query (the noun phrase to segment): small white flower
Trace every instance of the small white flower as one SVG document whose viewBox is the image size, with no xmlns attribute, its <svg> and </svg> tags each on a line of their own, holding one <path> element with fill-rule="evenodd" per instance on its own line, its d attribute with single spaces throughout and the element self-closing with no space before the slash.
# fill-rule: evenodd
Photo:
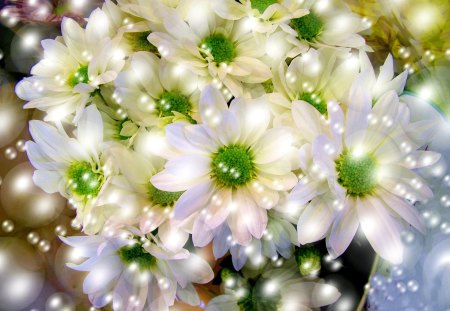
<svg viewBox="0 0 450 311">
<path fill-rule="evenodd" d="M 178 11 L 166 11 L 164 18 L 165 32 L 153 32 L 149 37 L 151 43 L 157 46 L 162 57 L 181 65 L 194 72 L 206 78 L 207 82 L 225 86 L 233 96 L 243 95 L 243 83 L 260 83 L 271 78 L 270 67 L 262 60 L 266 55 L 264 45 L 265 39 L 261 35 L 257 40 L 251 32 L 245 29 L 242 21 L 234 21 L 222 19 L 211 10 L 209 1 L 201 0 L 194 3 L 190 6 L 185 22 Z"/>
<path fill-rule="evenodd" d="M 148 310 L 153 311 L 168 310 L 174 303 L 175 299 L 180 299 L 192 305 L 198 305 L 200 302 L 192 283 L 208 283 L 214 276 L 213 272 L 207 262 L 200 257 L 183 249 L 176 252 L 172 252 L 158 245 L 158 240 L 153 237 L 148 238 L 132 227 L 127 230 L 118 230 L 107 236 L 77 236 L 65 238 L 61 237 L 64 242 L 73 247 L 75 252 L 82 257 L 88 257 L 81 265 L 68 264 L 69 267 L 76 270 L 89 272 L 83 283 L 83 291 L 88 294 L 91 302 L 96 308 L 101 308 L 111 303 L 115 310 L 130 310 L 135 311 Z"/>
<path fill-rule="evenodd" d="M 62 129 L 58 129 L 41 121 L 30 121 L 30 132 L 34 141 L 27 142 L 26 147 L 27 153 L 31 163 L 36 169 L 33 176 L 33 181 L 46 192 L 51 193 L 59 192 L 70 200 L 77 209 L 77 216 L 85 226 L 85 230 L 91 232 L 100 230 L 102 224 L 110 209 L 95 208 L 99 197 L 106 187 L 113 169 L 112 164 L 105 156 L 106 146 L 103 141 L 103 128 L 101 116 L 96 107 L 92 105 L 85 109 L 81 115 L 76 132 L 76 138 L 70 138 Z"/>
<path fill-rule="evenodd" d="M 81 28 L 75 21 L 69 18 L 64 18 L 62 22 L 62 36 L 54 40 L 48 39 L 41 41 L 44 49 L 44 58 L 31 69 L 32 77 L 23 79 L 16 87 L 16 92 L 20 98 L 29 101 L 24 108 L 37 108 L 48 113 L 46 119 L 51 120 L 61 120 L 75 113 L 75 124 L 86 105 L 90 101 L 92 93 L 101 85 L 113 81 L 123 66 L 125 56 L 119 48 L 120 37 L 111 38 L 115 32 L 106 15 L 102 10 L 96 9 L 89 18 L 86 29 Z"/>
<path fill-rule="evenodd" d="M 200 100 L 201 119 L 205 124 L 187 125 L 180 123 L 168 125 L 166 129 L 168 143 L 178 154 L 170 156 L 163 171 L 152 177 L 151 181 L 154 186 L 165 191 L 186 191 L 175 204 L 174 218 L 181 220 L 195 213 L 196 217 L 192 232 L 195 245 L 204 245 L 213 238 L 205 234 L 206 230 L 215 228 L 226 221 L 230 228 L 234 239 L 241 245 L 248 245 L 253 237 L 260 239 L 267 225 L 267 211 L 278 204 L 279 194 L 290 189 L 297 180 L 296 176 L 291 172 L 292 139 L 290 129 L 286 128 L 268 129 L 271 120 L 267 104 L 262 99 L 249 101 L 242 98 L 234 99 L 229 109 L 220 91 L 209 85 L 202 93 Z"/>
<path fill-rule="evenodd" d="M 198 76 L 189 71 L 188 69 L 178 64 L 169 63 L 165 60 L 160 60 L 153 54 L 146 52 L 137 52 L 132 55 L 129 64 L 118 76 L 115 82 L 117 95 L 120 99 L 120 104 L 127 112 L 129 118 L 133 121 L 141 126 L 149 127 L 152 126 L 162 126 L 175 120 L 184 120 L 187 122 L 196 122 L 199 118 L 197 105 L 200 94 L 198 87 Z"/>
<path fill-rule="evenodd" d="M 365 44 L 364 38 L 358 33 L 368 28 L 367 24 L 363 22 L 362 18 L 352 12 L 343 2 L 339 1 L 319 0 L 321 1 L 307 0 L 302 3 L 304 9 L 309 9 L 309 14 L 288 21 L 279 25 L 281 28 L 291 36 L 287 39 L 297 47 L 291 53 L 299 54 L 310 47 L 316 48 L 325 47 L 332 47 L 344 51 L 350 48 L 361 49 L 369 49 Z"/>
</svg>

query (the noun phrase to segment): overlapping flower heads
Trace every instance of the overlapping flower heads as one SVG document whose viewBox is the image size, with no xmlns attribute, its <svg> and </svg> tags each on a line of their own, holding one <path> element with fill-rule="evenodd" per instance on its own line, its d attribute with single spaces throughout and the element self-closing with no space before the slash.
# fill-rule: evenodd
<svg viewBox="0 0 450 311">
<path fill-rule="evenodd" d="M 313 251 L 307 251 L 309 259 L 297 270 L 293 258 L 302 261 L 302 255 L 294 256 L 294 246 L 308 250 L 308 244 L 325 239 L 330 256 L 336 257 L 344 253 L 359 228 L 379 255 L 390 263 L 401 263 L 403 256 L 402 229 L 411 226 L 423 231 L 423 224 L 414 204 L 431 198 L 433 194 L 426 182 L 414 170 L 435 164 L 441 155 L 428 149 L 441 118 L 427 103 L 403 93 L 408 72 L 395 76 L 393 60 L 389 54 L 381 69 L 373 68 L 368 55 L 372 51 L 360 34 L 371 25 L 339 1 L 119 0 L 117 4 L 106 0 L 102 8 L 93 11 L 84 28 L 68 17 L 62 21 L 62 37 L 42 41 L 45 58 L 33 67 L 31 74 L 17 85 L 16 93 L 27 102 L 25 108 L 37 108 L 47 113 L 44 121 L 30 121 L 30 131 L 34 141 L 27 143 L 27 153 L 35 169 L 34 182 L 48 193 L 60 192 L 77 210 L 77 220 L 86 236 L 61 238 L 88 259 L 74 269 L 90 272 L 84 281 L 84 290 L 95 308 L 111 304 L 114 310 L 166 310 L 178 300 L 194 305 L 203 304 L 192 283 L 205 284 L 215 277 L 210 265 L 197 254 L 198 249 L 211 244 L 216 261 L 230 253 L 236 272 L 248 264 L 264 267 L 259 276 L 223 270 L 217 275 L 224 283 L 224 295 L 213 299 L 206 310 L 308 310 L 332 303 L 340 297 L 337 289 L 312 277 L 317 269 Z"/>
</svg>

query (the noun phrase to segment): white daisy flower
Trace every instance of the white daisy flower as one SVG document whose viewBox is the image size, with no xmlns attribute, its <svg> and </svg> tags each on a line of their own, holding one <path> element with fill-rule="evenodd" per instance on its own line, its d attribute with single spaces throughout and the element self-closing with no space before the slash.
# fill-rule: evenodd
<svg viewBox="0 0 450 311">
<path fill-rule="evenodd" d="M 163 168 L 164 160 L 149 156 L 138 151 L 131 151 L 122 147 L 113 149 L 114 158 L 123 175 L 112 178 L 111 182 L 121 189 L 125 192 L 117 200 L 121 202 L 132 202 L 136 207 L 132 209 L 138 213 L 133 213 L 135 222 L 139 223 L 140 231 L 144 234 L 157 231 L 158 236 L 165 247 L 170 250 L 175 252 L 181 249 L 185 244 L 189 236 L 189 234 L 180 228 L 180 225 L 174 226 L 171 221 L 173 207 L 183 192 L 168 192 L 157 189 L 150 181 L 151 177 Z M 122 219 L 118 219 L 119 223 L 123 223 Z"/>
<path fill-rule="evenodd" d="M 402 261 L 403 249 L 400 236 L 402 224 L 401 218 L 418 229 L 423 230 L 422 222 L 413 205 L 414 201 L 423 201 L 432 197 L 432 192 L 423 180 L 412 169 L 431 165 L 441 158 L 439 154 L 429 151 L 418 150 L 421 146 L 411 139 L 409 133 L 416 130 L 411 126 L 406 131 L 399 121 L 402 117 L 398 97 L 394 90 L 381 96 L 372 107 L 371 92 L 366 90 L 367 73 L 362 73 L 356 79 L 351 89 L 346 112 L 335 102 L 328 102 L 329 120 L 324 121 L 319 112 L 309 105 L 301 101 L 294 102 L 292 111 L 294 120 L 299 131 L 307 134 L 308 139 L 312 139 L 300 149 L 301 169 L 305 175 L 290 194 L 290 201 L 300 206 L 306 204 L 297 224 L 298 236 L 300 244 L 307 244 L 327 237 L 327 247 L 332 255 L 337 256 L 343 253 L 350 243 L 359 226 L 379 256 L 394 263 Z"/>
<path fill-rule="evenodd" d="M 267 227 L 260 239 L 253 239 L 249 245 L 245 246 L 238 244 L 233 240 L 230 229 L 227 224 L 223 224 L 217 228 L 213 229 L 213 233 L 205 233 L 213 237 L 213 252 L 216 259 L 222 258 L 229 251 L 232 257 L 233 266 L 236 270 L 240 270 L 249 261 L 253 266 L 258 267 L 265 263 L 267 258 L 275 262 L 280 256 L 287 259 L 292 256 L 293 245 L 297 245 L 297 233 L 295 227 L 289 222 L 273 214 L 269 213 L 269 217 Z"/>
<path fill-rule="evenodd" d="M 222 19 L 211 10 L 209 1 L 201 0 L 189 6 L 190 10 L 185 22 L 177 11 L 166 12 L 164 19 L 165 32 L 153 32 L 149 37 L 151 43 L 157 46 L 163 58 L 184 66 L 188 69 L 206 78 L 208 82 L 214 82 L 219 85 L 223 84 L 234 96 L 243 95 L 243 83 L 262 83 L 271 77 L 270 67 L 262 60 L 266 55 L 264 47 L 264 39 L 261 35 L 258 40 L 246 28 L 243 21 L 234 21 Z"/>
<path fill-rule="evenodd" d="M 89 272 L 83 283 L 83 291 L 87 294 L 94 307 L 101 308 L 112 302 L 113 310 L 123 310 L 138 311 L 142 310 L 159 311 L 167 310 L 173 305 L 175 300 L 181 300 L 192 305 L 198 305 L 200 300 L 192 283 L 208 283 L 214 276 L 213 272 L 207 262 L 200 257 L 184 249 L 176 252 L 172 252 L 159 245 L 158 240 L 151 235 L 147 237 L 134 228 L 129 228 L 128 232 L 124 230 L 117 231 L 108 236 L 78 236 L 61 238 L 65 243 L 75 248 L 74 253 L 81 257 L 88 257 L 81 265 L 67 264 L 71 269 Z"/>
<path fill-rule="evenodd" d="M 290 128 L 269 129 L 270 121 L 270 114 L 267 104 L 261 99 L 254 100 L 234 99 L 229 109 L 221 93 L 212 86 L 208 86 L 202 93 L 200 100 L 201 119 L 205 124 L 185 125 L 180 122 L 166 126 L 167 141 L 178 154 L 170 157 L 163 171 L 152 177 L 151 183 L 159 189 L 172 192 L 186 191 L 175 204 L 174 218 L 180 220 L 196 213 L 192 234 L 195 241 L 204 239 L 206 230 L 215 228 L 226 221 L 231 229 L 233 240 L 242 245 L 248 245 L 253 237 L 260 239 L 267 225 L 267 211 L 278 203 L 280 192 L 290 190 L 298 178 L 291 172 L 292 140 Z"/>
<path fill-rule="evenodd" d="M 156 55 L 146 52 L 137 52 L 132 55 L 128 66 L 119 75 L 115 82 L 117 99 L 119 103 L 126 111 L 129 119 L 142 126 L 162 126 L 175 120 L 183 119 L 187 122 L 195 123 L 199 119 L 196 104 L 198 101 L 200 94 L 198 87 L 198 76 L 179 65 L 158 59 Z"/>
<path fill-rule="evenodd" d="M 96 107 L 92 105 L 85 109 L 81 115 L 76 132 L 76 138 L 70 138 L 62 128 L 58 129 L 44 122 L 35 120 L 30 121 L 30 131 L 33 141 L 26 142 L 26 150 L 30 161 L 36 169 L 33 176 L 34 183 L 48 193 L 60 192 L 65 197 L 77 208 L 77 217 L 85 226 L 85 230 L 91 233 L 100 229 L 101 224 L 106 216 L 102 213 L 110 212 L 109 208 L 103 209 L 99 204 L 98 200 L 108 184 L 109 179 L 113 172 L 113 164 L 105 154 L 107 146 L 103 141 L 103 128 L 101 116 Z M 93 218 L 101 218 L 92 223 Z"/>
<path fill-rule="evenodd" d="M 225 293 L 214 298 L 209 302 L 206 308 L 207 311 L 229 311 L 252 310 L 296 311 L 311 311 L 321 307 L 329 305 L 337 301 L 341 295 L 337 288 L 331 285 L 327 284 L 322 280 L 309 280 L 299 277 L 301 276 L 293 271 L 299 270 L 297 269 L 294 259 L 284 264 L 282 268 L 276 268 L 268 266 L 263 269 L 261 274 L 247 276 L 244 271 L 242 276 L 237 273 L 227 272 L 222 272 L 222 278 Z M 254 282 L 248 282 L 250 278 Z"/>
<path fill-rule="evenodd" d="M 62 36 L 54 40 L 46 39 L 41 42 L 44 49 L 44 59 L 34 66 L 31 71 L 32 77 L 26 78 L 19 82 L 16 88 L 17 95 L 28 102 L 24 108 L 35 108 L 48 112 L 47 119 L 54 120 L 60 120 L 75 113 L 75 123 L 86 105 L 90 101 L 92 93 L 101 85 L 113 81 L 124 64 L 124 54 L 118 47 L 120 37 L 111 38 L 115 32 L 106 15 L 102 10 L 96 9 L 90 16 L 85 30 L 79 24 L 70 18 L 64 18 L 62 22 Z"/>
<path fill-rule="evenodd" d="M 291 36 L 287 39 L 296 46 L 296 51 L 301 52 L 310 47 L 316 48 L 325 47 L 332 47 L 344 51 L 350 48 L 361 49 L 368 49 L 362 36 L 357 34 L 371 26 L 364 22 L 362 18 L 355 14 L 342 2 L 338 0 L 322 0 L 318 1 L 312 0 L 307 0 L 302 3 L 303 8 L 308 9 L 309 14 L 291 20 L 285 23 L 280 24 L 281 28 Z"/>
<path fill-rule="evenodd" d="M 284 112 L 290 114 L 292 101 L 299 100 L 309 103 L 314 107 L 323 115 L 327 116 L 327 102 L 331 100 L 340 101 L 348 96 L 348 91 L 355 76 L 359 73 L 360 67 L 357 58 L 352 58 L 350 52 L 346 58 L 340 59 L 335 50 L 328 48 L 321 48 L 317 50 L 311 49 L 306 53 L 296 58 L 287 66 L 284 62 L 280 64 L 275 73 L 270 85 L 271 92 L 266 95 L 269 101 L 274 105 L 273 109 L 280 114 Z"/>
<path fill-rule="evenodd" d="M 298 18 L 308 14 L 308 10 L 302 7 L 301 1 L 277 0 L 245 0 L 240 2 L 231 0 L 211 0 L 211 6 L 215 12 L 224 19 L 237 20 L 244 18 L 249 28 L 257 32 L 267 33 L 271 33 L 277 28 L 280 23 L 288 21 L 291 19 Z"/>
</svg>

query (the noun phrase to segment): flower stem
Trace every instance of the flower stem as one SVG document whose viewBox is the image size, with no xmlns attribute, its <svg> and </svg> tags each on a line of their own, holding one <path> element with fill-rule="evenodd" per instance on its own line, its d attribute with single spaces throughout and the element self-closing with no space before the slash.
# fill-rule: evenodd
<svg viewBox="0 0 450 311">
<path fill-rule="evenodd" d="M 370 286 L 365 286 L 364 292 L 362 297 L 355 311 L 362 311 L 364 307 L 366 304 L 366 302 L 370 288 Z M 374 259 L 371 270 L 369 276 L 368 284 L 370 284 L 370 280 L 377 269 L 379 264 L 380 258 L 377 253 Z"/>
</svg>

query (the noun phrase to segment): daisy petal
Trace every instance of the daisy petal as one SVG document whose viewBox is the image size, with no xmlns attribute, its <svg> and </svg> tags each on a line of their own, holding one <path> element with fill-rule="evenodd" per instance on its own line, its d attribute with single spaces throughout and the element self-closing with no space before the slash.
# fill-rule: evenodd
<svg viewBox="0 0 450 311">
<path fill-rule="evenodd" d="M 398 264 L 402 262 L 403 258 L 403 245 L 401 239 L 401 228 L 395 219 L 390 216 L 381 200 L 377 198 L 370 197 L 364 200 L 357 199 L 356 206 L 357 206 L 358 216 L 361 226 L 361 228 L 368 240 L 374 249 L 380 256 L 394 264 Z"/>
<path fill-rule="evenodd" d="M 299 219 L 297 227 L 298 233 L 298 239 L 301 244 L 306 244 L 310 243 L 315 242 L 322 239 L 328 231 L 331 224 L 333 220 L 333 216 L 332 212 L 325 202 L 321 198 L 316 198 L 311 201 L 306 207 L 303 211 Z"/>
</svg>

